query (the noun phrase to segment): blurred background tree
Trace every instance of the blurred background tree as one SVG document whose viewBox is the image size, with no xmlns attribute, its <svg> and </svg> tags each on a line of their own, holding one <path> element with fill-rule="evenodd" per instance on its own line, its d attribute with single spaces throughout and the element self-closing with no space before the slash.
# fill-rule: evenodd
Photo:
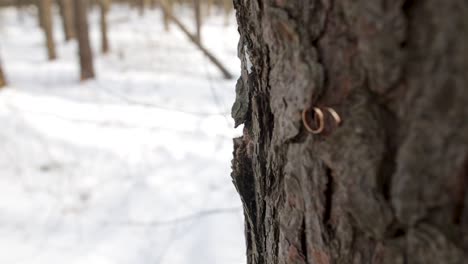
<svg viewBox="0 0 468 264">
<path fill-rule="evenodd" d="M 109 52 L 108 28 L 107 15 L 108 11 L 110 7 L 110 0 L 99 0 L 100 12 L 100 16 L 101 36 L 101 49 L 102 53 L 106 53 Z"/>
<path fill-rule="evenodd" d="M 93 79 L 95 75 L 93 61 L 93 56 L 90 44 L 89 35 L 88 25 L 87 10 L 88 0 L 74 0 L 74 11 L 75 29 L 77 37 L 79 50 L 79 57 L 81 73 L 81 80 Z"/>
<path fill-rule="evenodd" d="M 53 35 L 52 12 L 52 0 L 39 0 L 38 5 L 40 25 L 43 30 L 45 35 L 47 52 L 49 60 L 53 60 L 57 58 L 55 44 Z"/>
<path fill-rule="evenodd" d="M 3 65 L 1 58 L 0 60 L 0 88 L 4 87 L 6 85 L 6 81 L 2 66 L 3 66 L 2 63 Z"/>
<path fill-rule="evenodd" d="M 75 31 L 73 13 L 73 0 L 58 0 L 58 4 L 62 21 L 63 29 L 66 41 L 70 41 L 71 39 L 75 38 Z"/>
</svg>

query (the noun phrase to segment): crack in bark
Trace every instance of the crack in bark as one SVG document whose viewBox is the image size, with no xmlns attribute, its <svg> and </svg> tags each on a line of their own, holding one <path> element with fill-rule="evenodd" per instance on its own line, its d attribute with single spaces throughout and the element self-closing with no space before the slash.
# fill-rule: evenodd
<svg viewBox="0 0 468 264">
<path fill-rule="evenodd" d="M 300 235 L 301 249 L 302 252 L 305 260 L 305 263 L 309 263 L 307 240 L 306 220 L 304 215 L 302 222 L 302 226 L 301 228 L 302 230 Z"/>
<path fill-rule="evenodd" d="M 459 225 L 461 224 L 463 215 L 464 215 L 465 199 L 468 187 L 468 156 L 467 156 L 458 177 L 459 181 L 458 187 L 455 191 L 455 206 L 453 214 L 453 220 L 454 224 Z"/>
<path fill-rule="evenodd" d="M 333 200 L 333 191 L 334 193 L 333 186 L 334 183 L 333 180 L 332 172 L 331 168 L 327 167 L 326 170 L 326 174 L 327 180 L 326 187 L 324 192 L 325 200 L 325 207 L 323 215 L 323 222 L 327 229 L 327 234 L 331 236 L 331 225 L 330 220 L 332 212 Z"/>
</svg>

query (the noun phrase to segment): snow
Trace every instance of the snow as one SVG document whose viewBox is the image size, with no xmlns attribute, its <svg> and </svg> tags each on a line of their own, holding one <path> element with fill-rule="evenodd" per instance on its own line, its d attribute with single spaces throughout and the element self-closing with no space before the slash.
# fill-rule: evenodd
<svg viewBox="0 0 468 264">
<path fill-rule="evenodd" d="M 0 9 L 0 55 L 9 84 L 0 94 L 0 256 L 0 263 L 12 264 L 29 263 L 115 264 L 156 263 L 179 264 L 244 263 L 243 217 L 240 201 L 229 176 L 232 151 L 232 138 L 240 134 L 233 126 L 229 113 L 234 97 L 235 80 L 223 80 L 221 74 L 173 24 L 169 32 L 164 32 L 160 10 L 148 10 L 143 18 L 126 6 L 114 5 L 109 13 L 111 54 L 103 55 L 99 53 L 100 39 L 98 9 L 90 13 L 91 40 L 95 56 L 96 80 L 79 83 L 76 42 L 65 43 L 57 10 L 54 14 L 54 32 L 59 59 L 52 62 L 47 61 L 43 35 L 38 28 L 34 9 L 28 9 L 20 16 L 13 8 Z M 238 36 L 234 18 L 230 18 L 228 27 L 224 25 L 224 18 L 219 11 L 205 20 L 202 36 L 204 43 L 233 73 L 238 74 L 240 67 L 236 54 Z M 193 29 L 192 14 L 188 8 L 180 7 L 175 12 Z"/>
</svg>

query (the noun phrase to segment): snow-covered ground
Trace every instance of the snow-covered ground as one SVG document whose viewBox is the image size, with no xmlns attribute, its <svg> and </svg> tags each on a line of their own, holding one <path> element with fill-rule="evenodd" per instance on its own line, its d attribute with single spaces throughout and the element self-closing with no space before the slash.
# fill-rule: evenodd
<svg viewBox="0 0 468 264">
<path fill-rule="evenodd" d="M 55 34 L 59 58 L 53 62 L 47 62 L 42 31 L 38 30 L 34 9 L 28 9 L 20 21 L 15 9 L 0 9 L 0 55 L 10 85 L 0 93 L 0 263 L 9 264 L 66 264 L 177 264 L 244 263 L 243 221 L 240 202 L 229 176 L 233 137 L 241 132 L 232 129 L 233 123 L 228 113 L 234 98 L 235 80 L 223 80 L 221 74 L 173 24 L 169 33 L 164 31 L 159 10 L 148 11 L 143 18 L 125 6 L 113 6 L 109 15 L 111 54 L 100 55 L 99 20 L 97 9 L 90 14 L 91 37 L 95 56 L 96 80 L 80 83 L 75 42 L 65 43 L 58 15 L 54 16 Z M 238 36 L 233 17 L 225 27 L 224 18 L 220 12 L 208 18 L 203 27 L 203 41 L 228 67 L 233 74 L 239 74 L 239 64 L 236 54 Z M 178 8 L 177 13 L 187 25 L 193 26 L 190 9 Z"/>
</svg>

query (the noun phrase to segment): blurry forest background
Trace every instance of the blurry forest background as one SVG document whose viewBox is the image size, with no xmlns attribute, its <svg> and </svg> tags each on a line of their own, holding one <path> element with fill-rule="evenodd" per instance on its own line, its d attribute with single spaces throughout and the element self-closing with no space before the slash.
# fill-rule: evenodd
<svg viewBox="0 0 468 264">
<path fill-rule="evenodd" d="M 229 175 L 232 152 L 232 138 L 241 133 L 235 129 L 229 113 L 234 97 L 235 78 L 240 67 L 237 55 L 238 35 L 231 0 L 135 0 L 131 1 L 87 0 L 0 0 L 0 200 L 0 263 L 85 263 L 89 264 L 138 263 L 243 263 L 245 258 L 242 209 Z"/>
</svg>

